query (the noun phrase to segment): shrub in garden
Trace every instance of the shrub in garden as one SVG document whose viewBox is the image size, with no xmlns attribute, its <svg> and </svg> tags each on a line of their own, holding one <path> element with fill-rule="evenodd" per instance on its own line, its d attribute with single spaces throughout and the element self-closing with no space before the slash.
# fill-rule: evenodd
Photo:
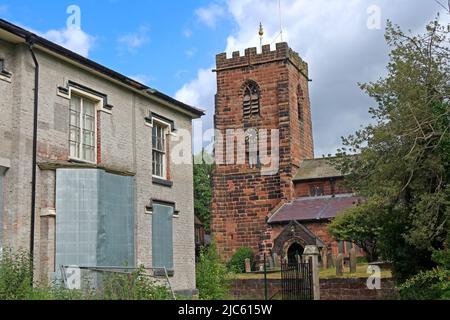
<svg viewBox="0 0 450 320">
<path fill-rule="evenodd" d="M 0 301 L 3 300 L 163 300 L 172 299 L 172 295 L 166 287 L 155 282 L 150 278 L 145 275 L 145 270 L 141 268 L 131 274 L 110 274 L 104 277 L 101 287 L 95 292 L 93 291 L 69 290 L 60 283 L 56 283 L 51 286 L 40 286 L 37 284 L 32 285 L 32 269 L 30 256 L 26 251 L 13 252 L 5 249 L 0 257 Z"/>
<path fill-rule="evenodd" d="M 402 284 L 399 288 L 399 292 L 402 299 L 409 300 L 450 300 L 450 254 L 448 249 L 436 251 L 433 255 L 433 259 L 438 265 L 438 267 L 432 270 L 424 271 L 409 279 Z"/>
<path fill-rule="evenodd" d="M 102 287 L 102 291 L 100 295 L 101 299 L 106 300 L 169 300 L 173 299 L 171 293 L 166 286 L 159 284 L 146 275 L 145 269 L 142 267 L 130 274 L 124 273 L 112 273 L 106 276 L 103 280 Z"/>
<path fill-rule="evenodd" d="M 237 273 L 244 273 L 245 271 L 245 260 L 250 258 L 250 262 L 253 267 L 254 261 L 254 253 L 252 249 L 248 248 L 241 248 L 236 251 L 236 252 L 231 259 L 228 265 L 229 269 L 234 272 Z"/>
<path fill-rule="evenodd" d="M 216 246 L 213 244 L 206 248 L 201 250 L 199 261 L 196 268 L 197 288 L 199 291 L 199 297 L 203 300 L 220 300 L 225 298 L 229 288 L 228 271 L 225 265 L 220 260 Z"/>
<path fill-rule="evenodd" d="M 0 257 L 0 300 L 21 300 L 28 299 L 31 297 L 33 289 L 31 285 L 32 279 L 31 261 L 28 253 L 21 251 L 14 254 L 10 250 L 4 249 L 2 254 Z"/>
</svg>

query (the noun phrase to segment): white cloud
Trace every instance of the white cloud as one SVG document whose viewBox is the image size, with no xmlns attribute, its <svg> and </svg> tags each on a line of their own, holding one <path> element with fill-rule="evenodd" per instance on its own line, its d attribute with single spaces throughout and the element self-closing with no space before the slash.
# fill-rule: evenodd
<svg viewBox="0 0 450 320">
<path fill-rule="evenodd" d="M 212 28 L 215 27 L 218 20 L 219 19 L 225 16 L 226 12 L 225 9 L 217 4 L 211 4 L 207 7 L 203 7 L 196 10 L 196 14 L 199 20 L 203 23 Z"/>
<path fill-rule="evenodd" d="M 146 26 L 141 26 L 136 32 L 130 33 L 125 34 L 120 36 L 117 40 L 121 47 L 121 49 L 125 49 L 131 52 L 135 51 L 146 43 L 150 40 L 148 36 L 149 28 L 145 27 Z"/>
<path fill-rule="evenodd" d="M 62 46 L 83 56 L 88 57 L 91 50 L 95 42 L 95 38 L 82 30 L 82 29 L 75 27 L 66 27 L 65 29 L 55 30 L 50 30 L 43 33 L 35 32 L 45 38 Z"/>
<path fill-rule="evenodd" d="M 335 152 L 336 148 L 341 144 L 340 136 L 345 136 L 357 130 L 360 125 L 370 121 L 367 109 L 374 104 L 358 87 L 356 83 L 377 80 L 385 71 L 385 66 L 388 60 L 388 50 L 384 37 L 384 30 L 368 30 L 367 25 L 367 8 L 374 4 L 380 6 L 382 19 L 381 25 L 385 25 L 386 19 L 390 19 L 406 30 L 411 29 L 415 32 L 422 32 L 426 23 L 433 18 L 440 7 L 420 0 L 401 0 L 397 1 L 381 0 L 370 2 L 359 0 L 282 0 L 283 39 L 309 63 L 311 79 L 310 94 L 312 109 L 316 156 Z M 242 51 L 246 48 L 259 46 L 258 26 L 262 21 L 265 31 L 264 43 L 280 42 L 279 32 L 278 1 L 270 0 L 226 0 L 223 9 L 199 9 L 196 14 L 202 13 L 202 22 L 214 27 L 218 16 L 213 12 L 219 12 L 222 16 L 228 11 L 236 25 L 227 38 L 224 48 L 227 53 L 238 50 Z M 208 74 L 202 68 L 195 79 L 183 86 L 177 96 L 206 109 L 208 116 L 203 120 L 205 128 L 211 128 L 214 111 L 214 97 L 216 90 L 214 75 Z"/>
<path fill-rule="evenodd" d="M 193 106 L 197 106 L 201 108 L 205 106 L 210 106 L 214 101 L 214 96 L 216 88 L 216 80 L 215 73 L 212 72 L 213 67 L 209 69 L 200 69 L 197 74 L 197 78 L 194 80 L 186 84 L 176 93 L 175 98 L 178 100 Z"/>
<path fill-rule="evenodd" d="M 187 28 L 183 30 L 183 33 L 184 37 L 189 38 L 191 38 L 193 34 L 192 30 L 191 30 Z"/>
<path fill-rule="evenodd" d="M 195 56 L 198 51 L 198 49 L 196 48 L 192 48 L 185 50 L 185 53 L 187 57 L 190 57 L 188 58 Z"/>
</svg>

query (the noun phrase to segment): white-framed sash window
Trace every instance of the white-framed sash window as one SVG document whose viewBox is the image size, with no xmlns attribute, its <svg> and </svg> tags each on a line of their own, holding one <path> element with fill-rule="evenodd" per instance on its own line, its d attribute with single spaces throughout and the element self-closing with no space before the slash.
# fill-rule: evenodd
<svg viewBox="0 0 450 320">
<path fill-rule="evenodd" d="M 165 179 L 167 178 L 167 172 L 166 168 L 167 164 L 167 145 L 166 138 L 168 126 L 162 123 L 153 120 L 152 133 L 152 172 L 153 176 L 158 178 Z"/>
<path fill-rule="evenodd" d="M 96 126 L 97 118 L 96 105 L 98 102 L 72 92 L 70 102 L 69 140 L 70 156 L 71 159 L 93 163 L 96 163 L 97 135 L 97 124 Z"/>
</svg>

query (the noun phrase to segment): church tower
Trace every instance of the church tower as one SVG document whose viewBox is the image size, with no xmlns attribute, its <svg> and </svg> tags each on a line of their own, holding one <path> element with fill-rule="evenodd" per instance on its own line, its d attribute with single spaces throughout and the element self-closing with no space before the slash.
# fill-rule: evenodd
<svg viewBox="0 0 450 320">
<path fill-rule="evenodd" d="M 278 207 L 294 198 L 294 190 L 292 180 L 296 173 L 302 160 L 314 158 L 312 126 L 309 93 L 308 65 L 285 43 L 278 43 L 274 52 L 269 45 L 262 46 L 262 53 L 258 53 L 256 48 L 246 49 L 243 56 L 235 51 L 229 59 L 225 52 L 216 56 L 217 90 L 215 113 L 215 128 L 222 133 L 217 136 L 215 154 L 217 163 L 213 176 L 212 231 L 214 240 L 223 259 L 228 261 L 237 249 L 250 246 L 257 254 L 269 248 L 264 248 L 267 235 L 267 220 Z M 268 149 L 270 154 L 274 143 L 271 138 L 273 132 L 278 132 L 277 143 L 279 143 L 277 170 L 269 174 L 265 173 L 260 160 L 261 154 L 249 150 L 251 137 L 247 132 L 257 132 L 256 136 L 261 140 L 260 129 L 268 130 Z M 239 144 L 230 147 L 227 138 L 233 131 L 237 142 L 245 131 L 245 156 L 239 156 Z M 230 152 L 234 153 L 234 162 L 227 161 Z"/>
</svg>

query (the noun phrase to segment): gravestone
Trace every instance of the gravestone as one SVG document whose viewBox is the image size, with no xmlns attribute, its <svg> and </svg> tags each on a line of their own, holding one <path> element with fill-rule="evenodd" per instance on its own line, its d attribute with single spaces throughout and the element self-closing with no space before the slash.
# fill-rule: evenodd
<svg viewBox="0 0 450 320">
<path fill-rule="evenodd" d="M 302 263 L 301 256 L 298 254 L 295 255 L 296 261 L 298 264 Z"/>
<path fill-rule="evenodd" d="M 344 256 L 341 254 L 339 254 L 336 259 L 336 275 L 339 276 L 343 276 L 344 272 Z"/>
<path fill-rule="evenodd" d="M 275 269 L 279 269 L 281 266 L 281 262 L 280 257 L 276 254 L 278 253 L 273 253 L 272 258 L 273 256 L 274 265 Z"/>
<path fill-rule="evenodd" d="M 352 273 L 353 274 L 357 272 L 357 261 L 356 252 L 355 248 L 352 248 L 350 252 L 350 263 L 349 261 L 350 267 L 350 273 Z"/>
<path fill-rule="evenodd" d="M 248 259 L 245 259 L 245 272 L 247 273 L 251 273 L 252 271 L 251 267 L 251 263 L 250 259 L 246 258 Z"/>
<path fill-rule="evenodd" d="M 328 265 L 328 250 L 326 247 L 322 249 L 321 256 L 321 267 L 324 269 L 326 269 Z"/>
<path fill-rule="evenodd" d="M 327 269 L 331 269 L 335 267 L 335 261 L 334 256 L 331 250 L 327 253 Z"/>
<path fill-rule="evenodd" d="M 274 263 L 273 258 L 272 256 L 268 256 L 267 259 L 267 266 L 269 269 L 273 269 L 274 267 Z"/>
</svg>

